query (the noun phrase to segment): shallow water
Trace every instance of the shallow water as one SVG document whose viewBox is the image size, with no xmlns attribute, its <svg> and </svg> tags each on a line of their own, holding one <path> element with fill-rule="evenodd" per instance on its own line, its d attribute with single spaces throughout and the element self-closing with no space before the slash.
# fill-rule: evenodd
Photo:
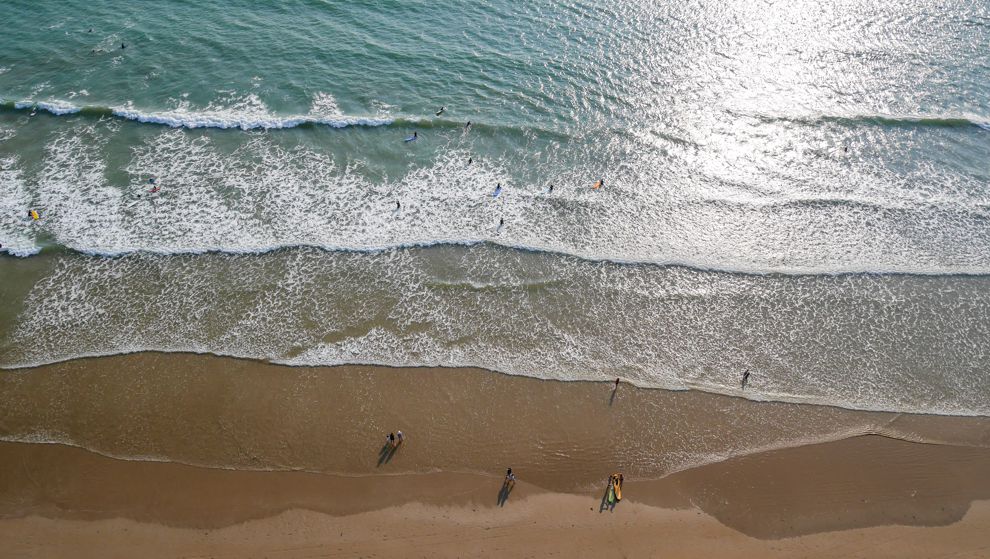
<svg viewBox="0 0 990 559">
<path fill-rule="evenodd" d="M 792 4 L 642 3 L 603 1 L 560 3 L 278 2 L 189 4 L 74 2 L 51 5 L 9 2 L 0 63 L 0 242 L 11 257 L 1 259 L 0 366 L 16 367 L 90 355 L 151 349 L 239 355 L 296 364 L 471 365 L 541 378 L 600 379 L 621 375 L 645 386 L 735 392 L 743 369 L 755 371 L 749 397 L 827 403 L 858 408 L 954 414 L 988 414 L 984 377 L 990 344 L 986 278 L 990 270 L 990 70 L 990 5 L 984 2 Z"/>
</svg>

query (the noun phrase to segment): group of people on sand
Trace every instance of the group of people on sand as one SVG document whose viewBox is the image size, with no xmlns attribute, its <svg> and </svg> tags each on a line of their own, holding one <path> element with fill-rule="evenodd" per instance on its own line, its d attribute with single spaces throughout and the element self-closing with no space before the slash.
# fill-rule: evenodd
<svg viewBox="0 0 990 559">
<path fill-rule="evenodd" d="M 390 432 L 386 437 L 387 445 L 391 448 L 396 448 L 404 442 L 404 436 L 403 431 L 399 430 L 395 432 Z"/>
</svg>

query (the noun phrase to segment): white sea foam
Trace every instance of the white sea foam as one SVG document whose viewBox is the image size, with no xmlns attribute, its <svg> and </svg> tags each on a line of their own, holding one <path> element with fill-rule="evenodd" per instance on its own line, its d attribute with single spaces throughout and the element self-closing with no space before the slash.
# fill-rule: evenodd
<svg viewBox="0 0 990 559">
<path fill-rule="evenodd" d="M 115 116 L 140 122 L 162 124 L 173 127 L 196 128 L 215 128 L 226 129 L 235 128 L 244 130 L 293 128 L 306 123 L 318 124 L 338 128 L 353 126 L 384 126 L 392 123 L 392 119 L 368 117 L 351 117 L 340 114 L 332 97 L 326 94 L 320 94 L 314 99 L 312 113 L 305 115 L 277 115 L 271 112 L 256 95 L 251 94 L 242 98 L 211 104 L 204 108 L 192 108 L 189 103 L 184 101 L 175 109 L 166 111 L 145 111 L 129 107 L 119 107 L 111 109 Z"/>
<path fill-rule="evenodd" d="M 6 340 L 3 367 L 26 366 L 86 355 L 105 355 L 146 350 L 206 352 L 296 365 L 373 364 L 396 366 L 471 366 L 545 379 L 606 381 L 619 376 L 636 385 L 681 390 L 689 388 L 757 399 L 824 404 L 860 409 L 964 415 L 990 414 L 990 395 L 980 379 L 987 364 L 983 349 L 990 336 L 990 303 L 985 296 L 990 279 L 922 278 L 908 276 L 760 277 L 590 262 L 483 246 L 465 249 L 411 250 L 366 254 L 297 249 L 258 256 L 208 255 L 203 257 L 138 255 L 111 259 L 62 254 L 51 273 L 35 282 L 13 334 Z M 739 374 L 747 368 L 754 372 L 745 391 L 739 389 Z"/>
<path fill-rule="evenodd" d="M 110 113 L 120 118 L 146 123 L 160 124 L 178 128 L 207 128 L 251 130 L 256 129 L 279 129 L 292 128 L 305 124 L 322 125 L 337 128 L 356 126 L 376 127 L 389 125 L 395 121 L 391 118 L 378 116 L 348 116 L 340 113 L 332 96 L 321 93 L 314 98 L 312 110 L 309 114 L 291 115 L 280 115 L 273 113 L 253 94 L 228 104 L 214 103 L 204 108 L 194 108 L 188 101 L 182 100 L 175 109 L 160 111 L 148 111 L 128 105 L 105 109 Z M 82 112 L 84 107 L 62 100 L 49 100 L 43 101 L 22 100 L 14 102 L 15 109 L 37 108 L 58 116 Z M 69 98 L 88 94 L 84 91 L 69 93 Z"/>
<path fill-rule="evenodd" d="M 37 226 L 26 213 L 33 207 L 30 193 L 26 185 L 23 172 L 16 167 L 18 160 L 14 157 L 0 158 L 0 242 L 3 246 L 0 251 L 17 256 L 29 256 L 37 253 L 40 249 L 37 245 L 36 238 Z"/>
<path fill-rule="evenodd" d="M 763 184 L 759 190 L 738 187 L 724 178 L 720 167 L 698 176 L 689 191 L 651 187 L 670 182 L 669 171 L 645 161 L 619 166 L 602 191 L 588 187 L 589 170 L 569 167 L 551 170 L 558 188 L 551 197 L 541 185 L 513 184 L 511 162 L 492 158 L 466 165 L 469 152 L 456 143 L 438 146 L 434 160 L 386 183 L 371 182 L 356 168 L 340 167 L 330 156 L 304 147 L 286 149 L 267 137 L 245 137 L 233 153 L 217 148 L 209 136 L 192 136 L 179 130 L 164 130 L 132 148 L 132 160 L 123 168 L 134 178 L 126 189 L 107 183 L 106 128 L 120 123 L 82 123 L 56 133 L 45 149 L 45 162 L 32 180 L 39 203 L 49 209 L 40 226 L 65 246 L 86 253 L 116 255 L 137 251 L 162 253 L 263 252 L 283 247 L 311 246 L 334 250 L 374 251 L 398 247 L 491 242 L 515 248 L 569 254 L 592 260 L 679 265 L 751 273 L 843 273 L 990 274 L 990 196 L 973 177 L 939 175 L 938 170 L 918 169 L 919 176 L 941 182 L 936 193 L 918 190 L 913 184 L 864 173 L 847 187 L 823 194 L 815 183 Z M 162 191 L 148 195 L 147 177 L 157 177 Z M 493 200 L 491 190 L 501 181 L 505 193 Z M 325 101 L 322 110 L 335 110 Z"/>
</svg>

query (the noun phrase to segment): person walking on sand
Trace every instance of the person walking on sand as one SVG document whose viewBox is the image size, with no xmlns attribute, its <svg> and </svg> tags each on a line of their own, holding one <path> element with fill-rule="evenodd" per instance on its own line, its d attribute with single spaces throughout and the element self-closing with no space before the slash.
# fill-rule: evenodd
<svg viewBox="0 0 990 559">
<path fill-rule="evenodd" d="M 396 442 L 395 434 L 391 432 L 390 432 L 386 438 L 387 439 L 387 443 L 390 447 L 394 448 L 396 445 L 395 440 Z"/>
<path fill-rule="evenodd" d="M 620 382 L 620 378 L 616 378 L 614 388 L 614 390 L 617 390 L 619 386 Z"/>
<path fill-rule="evenodd" d="M 400 445 L 403 443 L 404 439 L 404 435 L 401 430 L 400 430 L 396 432 L 396 438 L 397 440 L 396 445 Z"/>
<path fill-rule="evenodd" d="M 741 390 L 745 390 L 750 374 L 749 369 L 746 369 L 743 374 L 741 384 Z"/>
<path fill-rule="evenodd" d="M 505 485 L 510 486 L 515 484 L 516 478 L 513 472 L 511 466 L 507 471 L 505 478 Z"/>
</svg>

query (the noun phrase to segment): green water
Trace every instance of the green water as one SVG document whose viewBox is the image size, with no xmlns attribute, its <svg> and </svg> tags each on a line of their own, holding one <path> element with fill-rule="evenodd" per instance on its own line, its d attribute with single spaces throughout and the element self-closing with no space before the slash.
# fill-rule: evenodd
<svg viewBox="0 0 990 559">
<path fill-rule="evenodd" d="M 3 246 L 0 366 L 13 367 L 86 355 L 142 350 L 201 351 L 303 363 L 369 362 L 396 365 L 472 365 L 545 378 L 598 379 L 623 374 L 643 385 L 735 392 L 739 367 L 765 368 L 750 397 L 835 403 L 852 407 L 987 414 L 979 380 L 988 345 L 985 279 L 990 273 L 990 8 L 988 2 L 822 3 L 598 2 L 390 2 L 6 3 L 0 62 L 0 242 Z M 322 312 L 275 323 L 265 315 L 310 300 Z"/>
</svg>

